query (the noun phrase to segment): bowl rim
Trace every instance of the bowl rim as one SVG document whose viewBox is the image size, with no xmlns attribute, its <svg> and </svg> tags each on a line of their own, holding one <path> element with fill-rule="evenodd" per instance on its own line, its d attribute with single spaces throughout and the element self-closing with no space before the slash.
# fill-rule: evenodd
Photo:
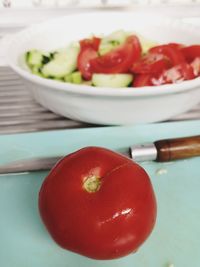
<svg viewBox="0 0 200 267">
<path fill-rule="evenodd" d="M 146 86 L 137 88 L 131 87 L 118 88 L 104 87 L 96 87 L 88 85 L 80 84 L 80 85 L 53 80 L 35 75 L 19 66 L 19 64 L 12 62 L 8 56 L 9 59 L 7 63 L 14 71 L 27 80 L 38 85 L 50 88 L 53 90 L 57 90 L 73 94 L 106 96 L 110 96 L 115 97 L 122 96 L 126 97 L 133 96 L 141 97 L 170 94 L 180 93 L 186 91 L 197 89 L 197 87 L 200 87 L 200 77 L 195 78 L 191 80 L 182 81 L 177 83 L 172 84 L 168 84 L 156 86 Z M 44 26 L 61 21 L 66 18 L 77 16 L 95 16 L 95 14 L 107 14 L 111 13 L 113 14 L 120 15 L 125 14 L 125 12 L 113 11 L 97 11 L 99 12 L 87 13 L 87 12 L 79 14 L 71 14 L 57 18 L 50 19 L 43 22 L 32 25 L 20 31 L 13 35 L 6 50 L 7 54 L 12 43 L 16 37 L 37 30 L 40 26 L 40 25 Z M 163 17 L 156 15 L 158 19 L 168 22 L 174 22 L 181 26 L 185 25 L 188 30 L 197 32 L 199 29 L 190 24 L 182 23 L 178 20 L 168 17 Z M 153 16 L 153 13 L 148 15 L 149 17 Z M 144 14 L 146 12 L 140 12 L 140 14 Z M 133 13 L 130 11 L 126 13 Z"/>
</svg>

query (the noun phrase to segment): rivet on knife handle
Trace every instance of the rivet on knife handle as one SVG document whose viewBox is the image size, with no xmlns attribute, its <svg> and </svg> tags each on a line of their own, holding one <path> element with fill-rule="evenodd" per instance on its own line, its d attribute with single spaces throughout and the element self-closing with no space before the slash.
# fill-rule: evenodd
<svg viewBox="0 0 200 267">
<path fill-rule="evenodd" d="M 200 155 L 200 136 L 195 136 L 191 137 L 187 137 L 181 138 L 169 139 L 157 141 L 154 143 L 157 150 L 157 156 L 156 160 L 162 162 L 175 160 L 180 159 L 188 158 L 198 156 Z"/>
</svg>

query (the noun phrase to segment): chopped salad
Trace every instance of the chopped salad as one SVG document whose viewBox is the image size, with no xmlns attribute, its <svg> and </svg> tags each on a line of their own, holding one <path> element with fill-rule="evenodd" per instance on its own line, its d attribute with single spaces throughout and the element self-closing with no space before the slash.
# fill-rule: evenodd
<svg viewBox="0 0 200 267">
<path fill-rule="evenodd" d="M 86 84 L 99 87 L 132 87 L 155 86 L 180 82 L 193 79 L 200 76 L 200 45 L 197 44 L 188 46 L 180 43 L 171 43 L 158 45 L 154 42 L 147 40 L 139 35 L 119 30 L 107 36 L 100 37 L 94 36 L 80 40 L 71 44 L 65 48 L 59 49 L 55 51 L 46 52 L 35 49 L 26 52 L 25 59 L 27 65 L 31 72 L 44 78 L 53 79 L 68 83 L 81 84 Z"/>
</svg>

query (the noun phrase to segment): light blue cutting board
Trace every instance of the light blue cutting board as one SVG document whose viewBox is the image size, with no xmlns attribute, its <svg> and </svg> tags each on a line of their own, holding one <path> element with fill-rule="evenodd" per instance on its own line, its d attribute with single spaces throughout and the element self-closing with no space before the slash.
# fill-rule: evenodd
<svg viewBox="0 0 200 267">
<path fill-rule="evenodd" d="M 0 267 L 126 267 L 166 267 L 169 263 L 173 263 L 175 267 L 200 267 L 200 157 L 171 163 L 146 163 L 142 164 L 151 177 L 157 197 L 158 205 L 158 217 L 156 227 L 148 240 L 137 253 L 118 260 L 108 261 L 95 261 L 64 250 L 57 246 L 50 238 L 39 218 L 37 206 L 38 191 L 47 172 L 39 172 L 16 175 L 0 175 Z M 172 123 L 125 127 L 112 127 L 57 131 L 49 132 L 14 135 L 0 136 L 0 162 L 3 163 L 18 159 L 41 156 L 51 156 L 61 154 L 66 154 L 79 148 L 90 145 L 102 146 L 121 151 L 124 148 L 133 144 L 152 141 L 162 138 L 183 136 L 200 134 L 200 121 Z"/>
</svg>

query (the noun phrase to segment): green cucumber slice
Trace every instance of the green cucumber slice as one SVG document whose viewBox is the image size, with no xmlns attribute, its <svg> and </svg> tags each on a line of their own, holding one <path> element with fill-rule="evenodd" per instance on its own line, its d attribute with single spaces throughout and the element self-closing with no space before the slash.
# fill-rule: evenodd
<svg viewBox="0 0 200 267">
<path fill-rule="evenodd" d="M 124 43 L 127 38 L 130 34 L 122 30 L 118 30 L 103 38 L 102 39 L 99 48 L 99 54 L 102 55 L 103 55 L 109 52 L 114 48 Z"/>
<path fill-rule="evenodd" d="M 81 84 L 82 82 L 82 76 L 80 72 L 78 71 L 74 72 L 72 74 L 72 83 L 77 84 Z"/>
<path fill-rule="evenodd" d="M 94 86 L 101 87 L 110 87 L 115 88 L 126 87 L 130 85 L 130 84 L 133 80 L 133 75 L 129 74 L 93 74 L 92 79 L 92 83 Z"/>
<path fill-rule="evenodd" d="M 52 60 L 43 66 L 42 70 L 41 70 L 44 77 L 49 77 L 62 78 L 66 76 L 68 74 L 73 72 L 77 67 L 77 59 L 80 49 L 80 47 L 78 46 L 71 46 L 58 52 L 54 54 L 54 56 Z"/>
<path fill-rule="evenodd" d="M 34 67 L 40 67 L 42 65 L 43 57 L 43 53 L 41 51 L 37 50 L 33 49 L 35 50 L 31 50 L 27 52 L 25 57 L 27 65 L 31 68 Z"/>
<path fill-rule="evenodd" d="M 138 34 L 137 35 L 139 38 L 141 45 L 142 49 L 142 53 L 145 54 L 147 53 L 149 49 L 153 47 L 158 45 L 158 43 L 156 43 L 156 42 L 146 38 Z"/>
<path fill-rule="evenodd" d="M 78 71 L 68 74 L 64 77 L 64 81 L 67 82 L 77 84 L 81 84 L 82 82 L 82 76 L 80 72 Z"/>
</svg>

